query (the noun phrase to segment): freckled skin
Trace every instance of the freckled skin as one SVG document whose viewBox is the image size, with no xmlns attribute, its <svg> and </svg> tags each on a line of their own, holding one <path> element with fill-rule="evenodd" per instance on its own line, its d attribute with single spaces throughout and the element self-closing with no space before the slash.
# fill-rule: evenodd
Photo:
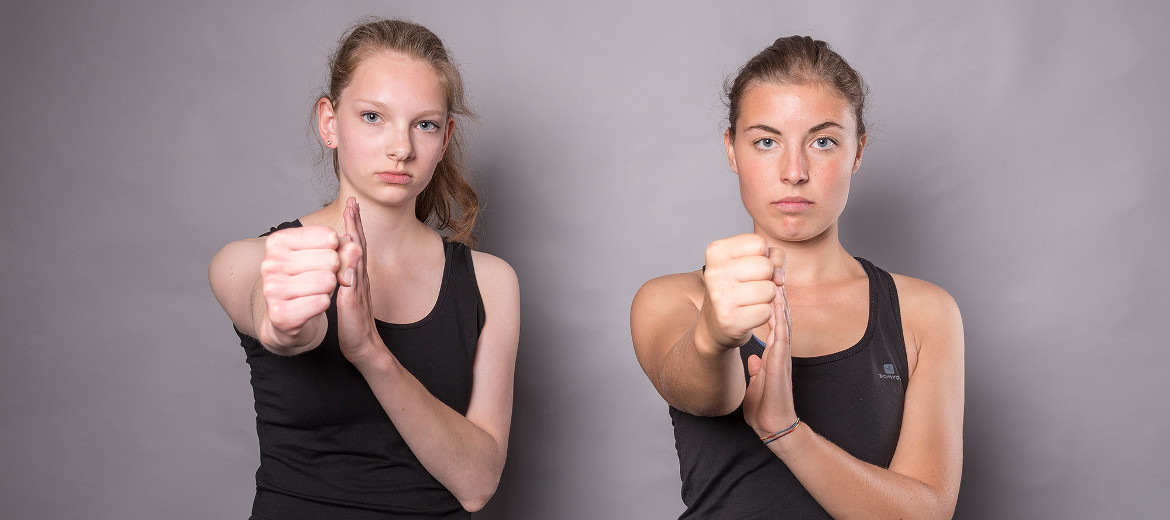
<svg viewBox="0 0 1170 520">
<path fill-rule="evenodd" d="M 863 143 L 856 134 L 856 119 L 848 102 L 829 89 L 815 85 L 788 85 L 761 83 L 749 87 L 743 95 L 735 140 L 726 139 L 729 161 L 739 180 L 742 199 L 755 224 L 755 233 L 790 242 L 810 240 L 836 234 L 837 220 L 846 205 L 852 175 L 860 164 Z M 813 203 L 799 211 L 786 211 L 774 204 L 784 197 L 801 197 Z"/>
</svg>

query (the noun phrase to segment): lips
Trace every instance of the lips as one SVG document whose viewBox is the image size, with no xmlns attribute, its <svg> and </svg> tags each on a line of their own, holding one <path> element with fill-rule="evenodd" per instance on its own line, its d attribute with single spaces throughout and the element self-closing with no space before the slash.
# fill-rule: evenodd
<svg viewBox="0 0 1170 520">
<path fill-rule="evenodd" d="M 771 203 L 784 212 L 799 212 L 810 208 L 814 203 L 802 197 L 786 197 Z"/>
<path fill-rule="evenodd" d="M 405 184 L 411 181 L 412 176 L 404 171 L 387 171 L 383 172 L 375 173 L 375 177 L 384 182 L 390 184 Z"/>
</svg>

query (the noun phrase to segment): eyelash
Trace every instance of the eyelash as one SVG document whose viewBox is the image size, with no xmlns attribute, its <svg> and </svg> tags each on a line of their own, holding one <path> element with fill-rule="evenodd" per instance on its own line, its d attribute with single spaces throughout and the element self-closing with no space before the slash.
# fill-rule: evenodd
<svg viewBox="0 0 1170 520">
<path fill-rule="evenodd" d="M 419 129 L 429 133 L 437 131 L 440 129 L 439 124 L 433 121 L 421 121 L 414 126 L 419 127 Z M 381 118 L 380 115 L 374 112 L 362 112 L 360 116 L 363 121 L 368 124 L 377 124 L 381 122 Z M 422 125 L 430 125 L 431 129 L 422 128 Z M 373 116 L 373 120 L 370 120 L 369 116 Z"/>
<path fill-rule="evenodd" d="M 835 139 L 828 137 L 819 137 L 813 141 L 814 144 L 821 141 L 826 141 L 830 144 L 825 145 L 825 147 L 821 148 L 816 149 L 824 150 L 828 149 L 832 146 L 835 146 L 839 143 Z"/>
<path fill-rule="evenodd" d="M 760 138 L 752 143 L 758 148 L 765 151 L 773 149 L 775 144 L 777 143 L 775 139 L 769 138 Z M 813 144 L 823 141 L 827 142 L 824 146 L 818 147 L 814 147 L 814 149 L 821 150 L 827 150 L 839 144 L 837 140 L 829 137 L 820 137 L 813 140 Z M 773 146 L 764 146 L 765 141 L 773 144 Z"/>
</svg>

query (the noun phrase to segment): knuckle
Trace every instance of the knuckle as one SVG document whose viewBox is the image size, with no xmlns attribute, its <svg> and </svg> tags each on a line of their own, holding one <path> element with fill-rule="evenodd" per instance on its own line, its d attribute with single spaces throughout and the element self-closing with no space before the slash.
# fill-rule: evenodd
<svg viewBox="0 0 1170 520">
<path fill-rule="evenodd" d="M 260 267 L 260 271 L 263 276 L 268 276 L 278 272 L 279 268 L 279 262 L 272 258 L 266 258 L 261 261 Z"/>
</svg>

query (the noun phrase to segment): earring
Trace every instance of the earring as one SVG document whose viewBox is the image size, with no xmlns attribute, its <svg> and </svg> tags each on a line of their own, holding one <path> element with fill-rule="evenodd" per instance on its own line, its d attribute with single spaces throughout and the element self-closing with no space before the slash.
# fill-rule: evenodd
<svg viewBox="0 0 1170 520">
<path fill-rule="evenodd" d="M 327 140 L 326 144 L 329 145 L 331 145 L 331 141 Z"/>
</svg>

